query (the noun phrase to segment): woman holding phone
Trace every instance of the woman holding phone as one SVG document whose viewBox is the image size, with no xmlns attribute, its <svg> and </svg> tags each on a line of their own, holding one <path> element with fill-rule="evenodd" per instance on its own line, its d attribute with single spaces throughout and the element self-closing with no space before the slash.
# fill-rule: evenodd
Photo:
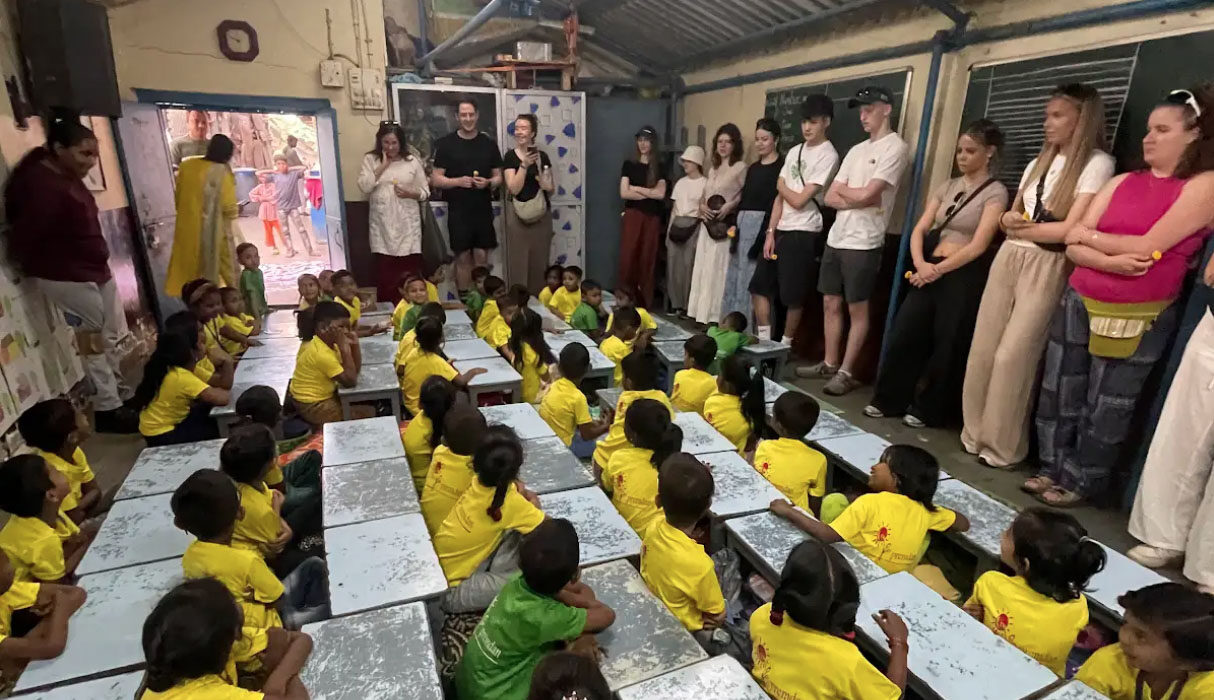
<svg viewBox="0 0 1214 700">
<path fill-rule="evenodd" d="M 503 156 L 503 171 L 508 200 L 505 207 L 506 279 L 524 284 L 534 292 L 544 287 L 546 270 L 550 262 L 550 248 L 553 235 L 550 196 L 555 187 L 550 158 L 535 145 L 539 122 L 534 114 L 521 114 L 515 120 L 512 131 L 517 145 Z"/>
</svg>

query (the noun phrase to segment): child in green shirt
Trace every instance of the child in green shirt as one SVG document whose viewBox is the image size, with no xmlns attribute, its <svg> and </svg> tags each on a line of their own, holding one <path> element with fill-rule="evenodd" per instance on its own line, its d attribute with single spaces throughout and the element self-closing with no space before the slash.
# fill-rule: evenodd
<svg viewBox="0 0 1214 700">
<path fill-rule="evenodd" d="M 744 332 L 747 327 L 747 320 L 744 314 L 735 311 L 725 315 L 719 324 L 710 325 L 706 334 L 717 343 L 717 356 L 708 371 L 714 375 L 719 373 L 721 362 L 726 358 L 733 355 L 741 348 L 752 343 L 753 339 Z"/>
<path fill-rule="evenodd" d="M 472 289 L 463 292 L 462 299 L 466 308 L 466 312 L 473 322 L 477 320 L 483 308 L 485 299 L 484 282 L 490 272 L 486 266 L 477 266 L 471 272 L 471 277 L 474 284 Z"/>
<path fill-rule="evenodd" d="M 573 328 L 584 332 L 597 343 L 603 335 L 602 326 L 607 314 L 602 307 L 602 288 L 600 284 L 592 280 L 588 279 L 581 283 L 581 302 L 570 317 L 570 324 Z"/>
<path fill-rule="evenodd" d="M 239 245 L 236 250 L 238 260 L 243 268 L 239 282 L 240 291 L 245 301 L 246 312 L 252 316 L 260 323 L 268 312 L 268 306 L 265 296 L 264 276 L 259 267 L 260 262 L 258 249 L 254 244 L 246 242 Z"/>
</svg>

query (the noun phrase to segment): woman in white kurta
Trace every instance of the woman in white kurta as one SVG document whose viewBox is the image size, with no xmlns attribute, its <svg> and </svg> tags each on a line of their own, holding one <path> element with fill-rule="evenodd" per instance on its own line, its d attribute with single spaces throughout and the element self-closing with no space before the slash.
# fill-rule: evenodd
<svg viewBox="0 0 1214 700">
<path fill-rule="evenodd" d="M 706 220 L 728 216 L 739 204 L 746 171 L 741 133 L 736 125 L 728 123 L 719 128 L 714 139 L 714 148 L 711 159 L 712 168 L 708 171 L 701 206 L 701 216 Z M 695 262 L 692 278 L 688 314 L 700 323 L 719 322 L 730 252 L 730 239 L 712 240 L 705 225 L 701 225 L 697 238 Z M 710 210 L 706 202 L 715 195 L 721 195 L 726 201 L 717 213 Z"/>
<path fill-rule="evenodd" d="M 430 194 L 426 175 L 420 160 L 407 151 L 404 130 L 397 124 L 383 124 L 377 133 L 375 149 L 364 156 L 358 180 L 359 189 L 369 197 L 369 229 L 370 248 L 376 259 L 378 300 L 393 302 L 399 300 L 400 279 L 408 273 L 424 275 L 421 247 L 422 235 L 421 210 Z"/>
</svg>

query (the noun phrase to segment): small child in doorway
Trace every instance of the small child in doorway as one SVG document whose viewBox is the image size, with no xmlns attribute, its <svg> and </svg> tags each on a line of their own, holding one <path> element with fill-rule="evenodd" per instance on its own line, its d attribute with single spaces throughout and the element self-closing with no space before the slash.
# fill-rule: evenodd
<svg viewBox="0 0 1214 700">
<path fill-rule="evenodd" d="M 0 464 L 0 508 L 10 516 L 0 532 L 0 547 L 14 568 L 17 580 L 51 583 L 73 583 L 75 571 L 98 530 L 98 521 L 90 521 L 81 529 L 62 511 L 62 504 L 69 492 L 68 481 L 39 455 L 26 454 L 13 457 Z"/>
<path fill-rule="evenodd" d="M 557 289 L 549 300 L 548 307 L 562 320 L 569 322 L 573 313 L 581 303 L 581 285 L 583 273 L 580 267 L 574 266 L 568 266 L 563 269 L 562 276 L 562 287 Z"/>
<path fill-rule="evenodd" d="M 753 466 L 794 505 L 815 514 L 821 513 L 821 503 L 826 487 L 827 461 L 824 455 L 806 444 L 804 440 L 817 422 L 820 412 L 819 404 L 811 396 L 795 391 L 787 391 L 774 402 L 771 426 L 778 438 L 760 441 L 754 453 Z"/>
<path fill-rule="evenodd" d="M 230 287 L 220 289 L 223 312 L 220 318 L 222 324 L 220 342 L 222 348 L 231 356 L 238 357 L 244 353 L 248 347 L 260 342 L 249 337 L 260 334 L 260 320 L 247 313 L 244 299 L 239 291 Z"/>
<path fill-rule="evenodd" d="M 238 260 L 243 267 L 239 281 L 240 293 L 244 299 L 246 311 L 258 321 L 258 327 L 269 310 L 265 295 L 264 275 L 260 269 L 260 262 L 259 251 L 254 244 L 246 242 L 239 245 L 236 250 Z"/>
<path fill-rule="evenodd" d="M 590 367 L 590 358 L 587 348 L 579 343 L 570 343 L 561 350 L 558 363 L 559 377 L 550 387 L 540 404 L 539 413 L 544 420 L 579 459 L 590 458 L 596 446 L 596 440 L 610 429 L 609 421 L 602 419 L 595 421 L 591 418 L 587 397 L 579 387 Z"/>
<path fill-rule="evenodd" d="M 538 293 L 538 299 L 543 306 L 547 308 L 553 295 L 562 285 L 563 278 L 562 274 L 564 269 L 560 264 L 553 264 L 548 267 L 545 272 L 545 286 Z"/>
<path fill-rule="evenodd" d="M 642 320 L 636 309 L 629 307 L 617 307 L 615 314 L 615 322 L 609 329 L 610 334 L 601 341 L 600 348 L 604 355 L 615 364 L 613 380 L 616 386 L 621 386 L 623 379 L 622 360 L 636 348 Z"/>
<path fill-rule="evenodd" d="M 19 417 L 17 423 L 18 430 L 28 446 L 67 479 L 69 493 L 61 504 L 65 513 L 78 525 L 87 518 L 99 515 L 109 509 L 113 498 L 113 494 L 103 494 L 81 446 L 90 433 L 88 419 L 66 399 L 54 398 L 37 403 Z"/>
<path fill-rule="evenodd" d="M 717 343 L 717 354 L 714 362 L 709 372 L 716 375 L 719 371 L 721 363 L 727 358 L 732 356 L 741 348 L 753 342 L 752 338 L 744 333 L 748 323 L 745 315 L 739 312 L 730 312 L 724 316 L 719 324 L 711 324 L 707 330 L 707 335 Z"/>
<path fill-rule="evenodd" d="M 702 415 L 711 425 L 734 445 L 740 455 L 744 456 L 752 451 L 766 429 L 766 414 L 763 375 L 739 356 L 730 356 L 722 364 L 720 374 L 717 378 L 717 391 L 708 397 L 705 401 Z"/>
<path fill-rule="evenodd" d="M 277 197 L 276 189 L 270 171 L 262 171 L 257 174 L 260 184 L 252 189 L 248 194 L 250 201 L 259 203 L 259 217 L 263 224 L 265 243 L 275 257 L 281 254 L 277 244 L 274 235 L 274 231 L 278 231 L 279 237 L 287 241 L 283 234 L 275 204 Z M 238 246 L 237 254 L 239 258 L 240 251 Z"/>
<path fill-rule="evenodd" d="M 311 308 L 323 299 L 319 280 L 316 275 L 306 273 L 299 276 L 297 280 L 297 284 L 299 295 L 298 310 L 303 311 Z"/>
<path fill-rule="evenodd" d="M 708 371 L 715 360 L 717 349 L 715 341 L 706 334 L 698 334 L 684 342 L 684 369 L 676 373 L 673 379 L 671 395 L 672 404 L 676 410 L 693 412 L 702 414 L 706 399 L 717 391 L 717 379 Z"/>
<path fill-rule="evenodd" d="M 582 282 L 581 289 L 581 302 L 570 318 L 569 323 L 574 329 L 584 332 L 595 342 L 599 342 L 603 336 L 603 325 L 608 313 L 602 308 L 602 286 L 594 280 L 587 279 Z"/>
</svg>

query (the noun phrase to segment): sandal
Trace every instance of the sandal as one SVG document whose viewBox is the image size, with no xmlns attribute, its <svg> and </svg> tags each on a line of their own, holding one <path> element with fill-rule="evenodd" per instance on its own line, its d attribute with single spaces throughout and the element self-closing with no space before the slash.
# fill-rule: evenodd
<svg viewBox="0 0 1214 700">
<path fill-rule="evenodd" d="M 1084 502 L 1084 497 L 1077 493 L 1055 486 L 1040 494 L 1035 495 L 1037 500 L 1046 505 L 1054 508 L 1065 509 L 1074 507 L 1080 505 Z"/>
<path fill-rule="evenodd" d="M 1048 491 L 1054 487 L 1054 482 L 1051 478 L 1043 476 L 1036 476 L 1026 479 L 1020 488 L 1023 492 L 1038 496 Z"/>
</svg>

